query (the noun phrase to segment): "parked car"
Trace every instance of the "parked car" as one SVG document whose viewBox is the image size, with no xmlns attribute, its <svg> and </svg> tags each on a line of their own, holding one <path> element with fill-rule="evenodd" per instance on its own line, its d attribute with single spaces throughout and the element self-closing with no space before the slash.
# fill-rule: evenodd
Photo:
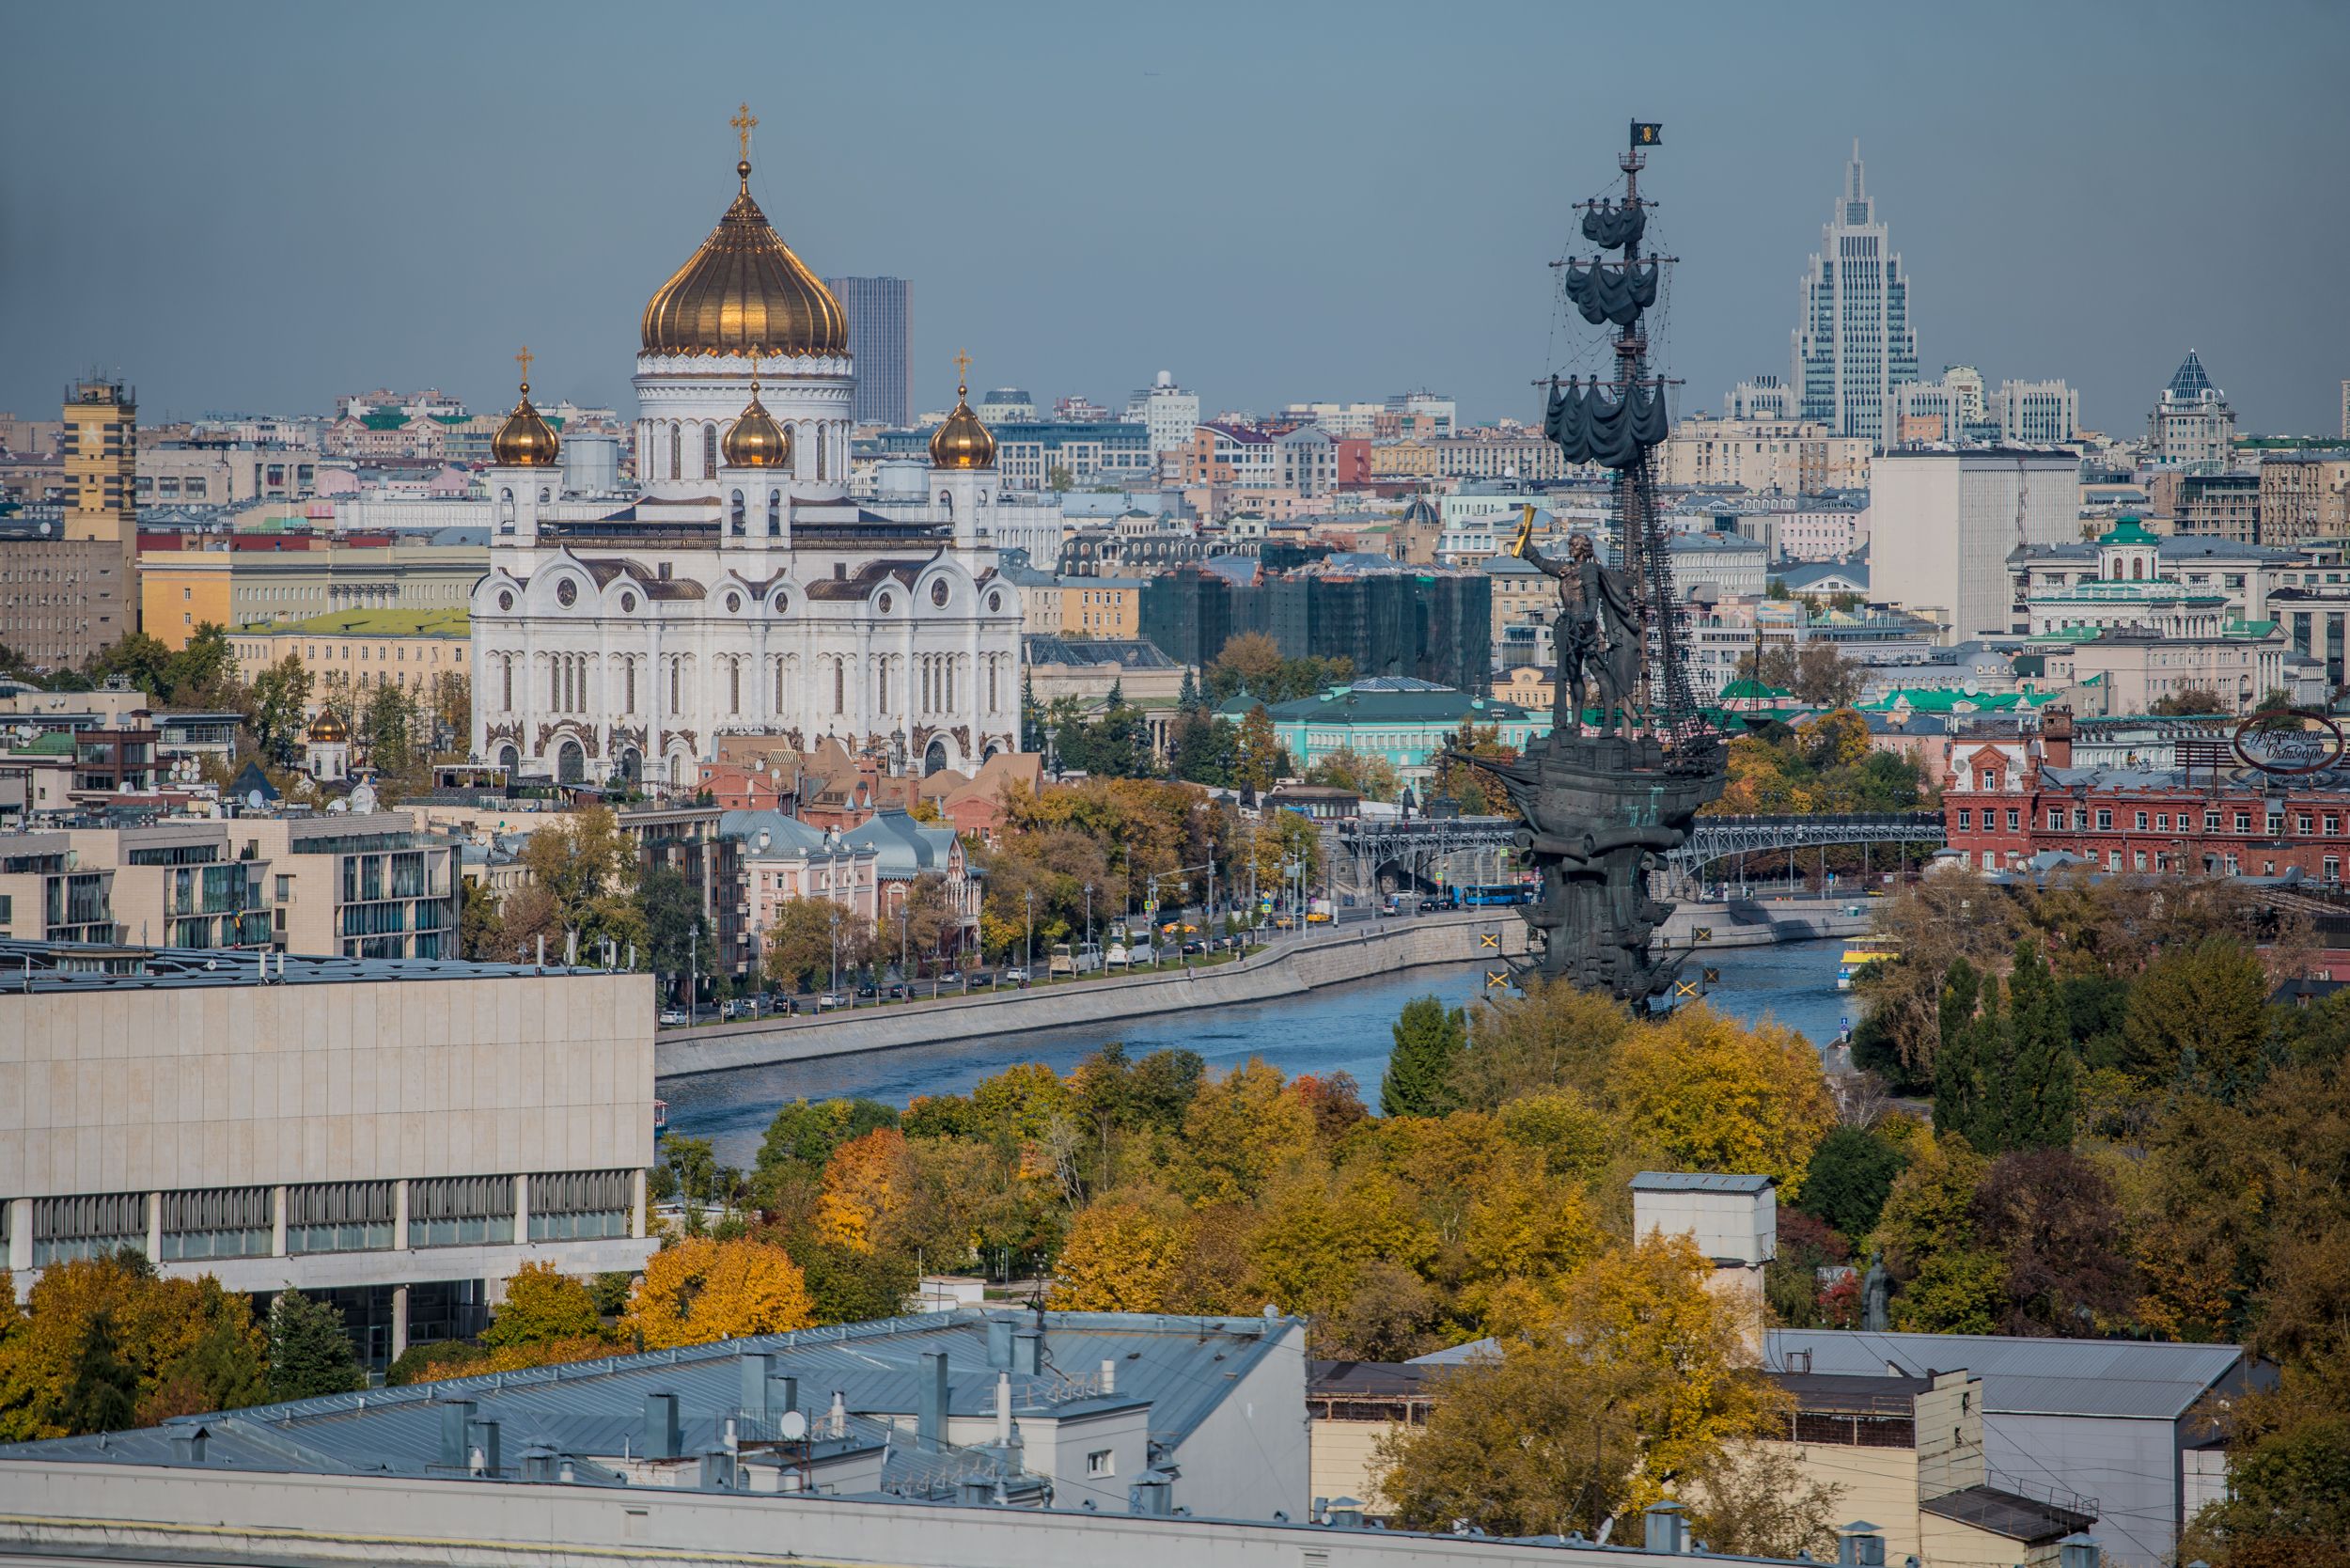
<svg viewBox="0 0 2350 1568">
<path fill-rule="evenodd" d="M 1123 943 L 1114 942 L 1106 949 L 1105 962 L 1109 967 L 1120 968 L 1128 966 L 1130 963 L 1130 951 Z"/>
<path fill-rule="evenodd" d="M 661 1026 L 683 1026 L 689 1022 L 688 1014 L 682 1010 L 676 1008 L 665 1008 L 659 1011 L 658 1021 Z"/>
<path fill-rule="evenodd" d="M 1001 979 L 1005 983 L 1017 984 L 1026 984 L 1030 977 L 1026 968 L 1017 965 L 1006 966 L 1002 972 Z"/>
<path fill-rule="evenodd" d="M 815 1009 L 819 1013 L 847 1007 L 850 999 L 837 992 L 819 995 L 815 999 Z"/>
</svg>

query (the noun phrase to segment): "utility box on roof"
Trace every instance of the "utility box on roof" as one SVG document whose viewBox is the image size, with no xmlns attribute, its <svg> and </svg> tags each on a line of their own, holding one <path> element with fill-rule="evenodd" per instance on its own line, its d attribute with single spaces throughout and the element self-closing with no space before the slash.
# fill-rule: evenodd
<svg viewBox="0 0 2350 1568">
<path fill-rule="evenodd" d="M 1716 1262 L 1757 1268 L 1776 1256 L 1776 1196 L 1773 1177 L 1766 1175 L 1727 1175 L 1651 1171 L 1638 1173 L 1632 1182 L 1635 1233 L 1640 1237 L 1654 1232 L 1690 1235 L 1699 1250 Z"/>
</svg>

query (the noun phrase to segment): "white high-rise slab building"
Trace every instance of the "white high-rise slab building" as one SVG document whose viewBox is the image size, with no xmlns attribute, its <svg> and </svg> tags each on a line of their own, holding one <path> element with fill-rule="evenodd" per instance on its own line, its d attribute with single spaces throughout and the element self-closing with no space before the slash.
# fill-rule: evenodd
<svg viewBox="0 0 2350 1568">
<path fill-rule="evenodd" d="M 1159 370 L 1152 384 L 1131 395 L 1125 413 L 1126 421 L 1145 424 L 1152 451 L 1160 454 L 1180 450 L 1188 446 L 1199 422 L 1200 403 L 1197 394 L 1185 391 L 1175 384 L 1170 371 Z"/>
<path fill-rule="evenodd" d="M 1918 353 L 1901 260 L 1865 190 L 1863 165 L 1856 139 L 1843 191 L 1802 284 L 1802 316 L 1794 336 L 1793 383 L 1800 400 L 1800 417 L 1825 424 L 1834 434 L 1866 437 L 1882 443 L 1895 438 L 1888 416 L 1892 388 L 1919 379 Z"/>
</svg>

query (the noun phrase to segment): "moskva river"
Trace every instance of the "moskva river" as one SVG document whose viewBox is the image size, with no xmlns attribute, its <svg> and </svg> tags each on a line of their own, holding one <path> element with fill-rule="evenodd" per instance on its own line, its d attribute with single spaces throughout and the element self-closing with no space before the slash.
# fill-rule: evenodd
<svg viewBox="0 0 2350 1568">
<path fill-rule="evenodd" d="M 1273 1001 L 1172 1013 L 1157 1020 L 1134 1020 L 901 1048 L 791 1064 L 747 1068 L 664 1082 L 671 1133 L 712 1139 L 721 1161 L 747 1167 L 776 1109 L 792 1100 L 862 1095 L 901 1106 L 917 1094 L 965 1091 L 979 1080 L 1010 1065 L 1035 1060 L 1064 1072 L 1108 1041 L 1120 1041 L 1136 1058 L 1164 1047 L 1189 1047 L 1218 1072 L 1258 1056 L 1290 1074 L 1350 1073 L 1373 1103 L 1391 1043 L 1390 1027 L 1405 1001 L 1431 993 L 1456 1006 L 1479 996 L 1484 971 L 1476 966 L 1421 968 Z M 1852 998 L 1834 986 L 1841 942 L 1815 941 L 1774 947 L 1729 949 L 1691 959 L 1685 976 L 1710 964 L 1719 978 L 1709 989 L 1712 1005 L 1741 1017 L 1776 1019 L 1826 1048 L 1856 1015 Z"/>
</svg>

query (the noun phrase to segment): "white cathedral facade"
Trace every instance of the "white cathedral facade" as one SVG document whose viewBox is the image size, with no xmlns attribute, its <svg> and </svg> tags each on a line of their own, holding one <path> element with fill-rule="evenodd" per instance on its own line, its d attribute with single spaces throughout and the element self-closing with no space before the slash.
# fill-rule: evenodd
<svg viewBox="0 0 2350 1568">
<path fill-rule="evenodd" d="M 933 437 L 926 493 L 861 506 L 847 494 L 854 371 L 840 306 L 770 227 L 748 192 L 747 138 L 737 197 L 709 239 L 647 305 L 636 368 L 638 498 L 623 507 L 563 497 L 556 435 L 524 395 L 494 440 L 488 486 L 496 510 L 489 570 L 472 593 L 473 752 L 512 772 L 592 783 L 615 777 L 690 790 L 723 735 L 759 733 L 804 750 L 826 738 L 890 752 L 920 771 L 976 768 L 988 755 L 1019 748 L 1022 608 L 1017 588 L 996 571 L 995 442 L 963 400 Z"/>
</svg>

